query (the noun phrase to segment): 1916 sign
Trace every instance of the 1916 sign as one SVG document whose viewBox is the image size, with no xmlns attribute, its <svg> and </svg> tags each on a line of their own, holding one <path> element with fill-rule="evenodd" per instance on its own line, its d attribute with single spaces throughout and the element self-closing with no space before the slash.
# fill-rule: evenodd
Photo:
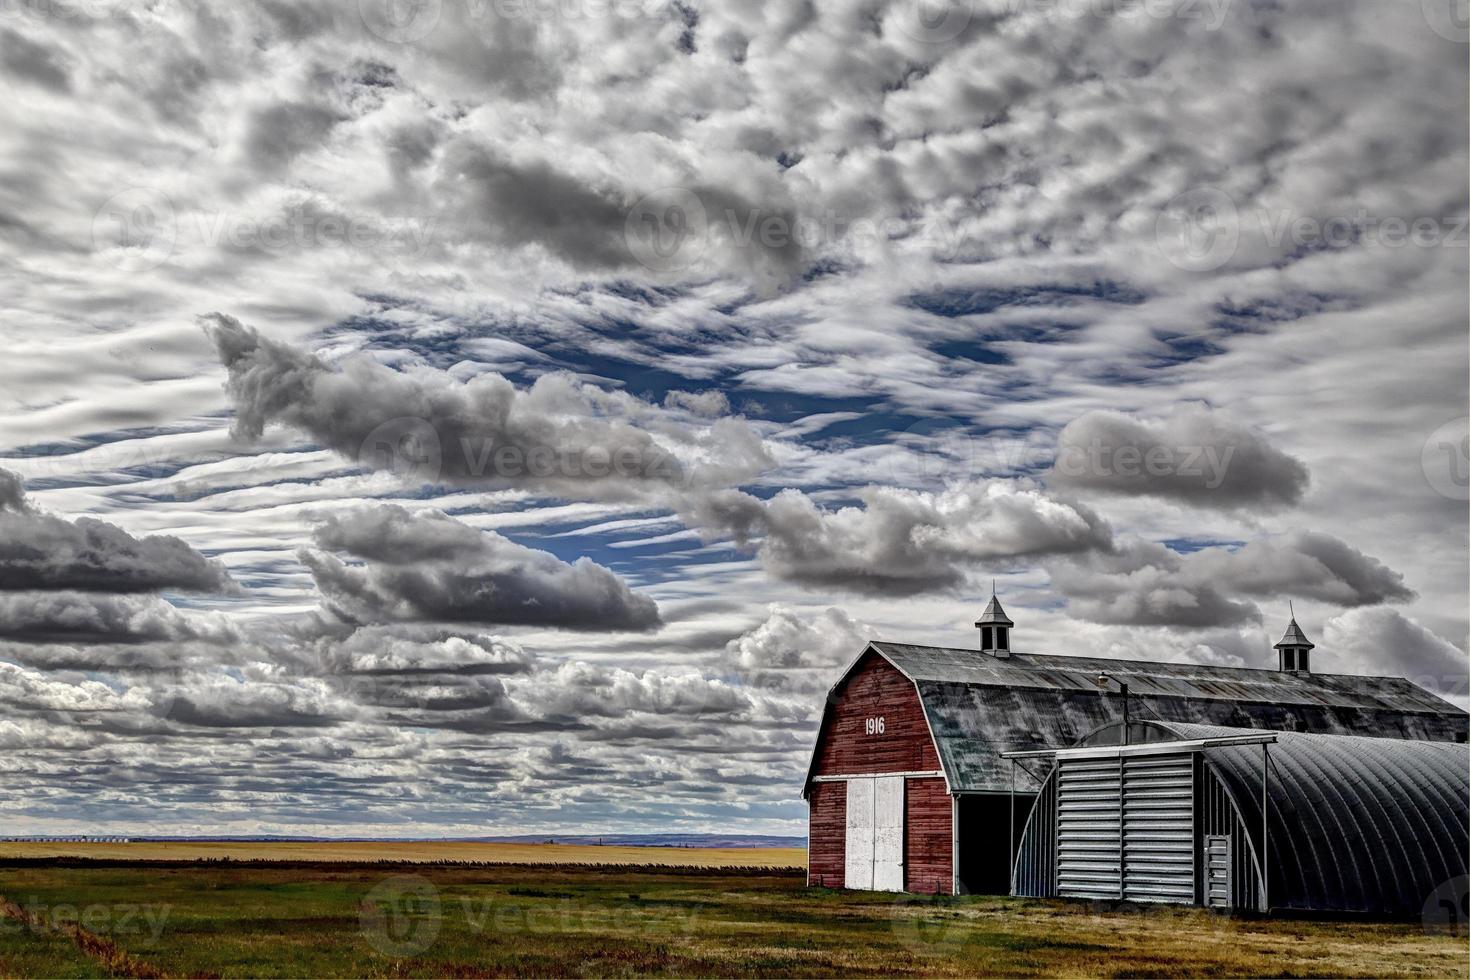
<svg viewBox="0 0 1470 980">
<path fill-rule="evenodd" d="M 883 716 L 867 718 L 865 722 L 865 732 L 869 735 L 874 735 L 883 734 L 885 730 L 885 721 Z"/>
</svg>

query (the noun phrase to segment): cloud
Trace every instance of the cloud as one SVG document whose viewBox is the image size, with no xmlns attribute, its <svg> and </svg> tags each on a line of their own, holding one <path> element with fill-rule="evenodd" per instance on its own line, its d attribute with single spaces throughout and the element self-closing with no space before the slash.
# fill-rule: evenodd
<svg viewBox="0 0 1470 980">
<path fill-rule="evenodd" d="M 804 493 L 788 489 L 765 501 L 741 491 L 718 491 L 687 501 L 681 518 L 704 533 L 730 535 L 738 544 L 754 546 L 765 568 L 778 578 L 810 587 L 835 587 L 863 593 L 903 595 L 958 586 L 971 571 L 985 564 L 1008 565 L 1018 560 L 1108 548 L 1112 536 L 1108 525 L 1085 505 L 1060 500 L 1025 482 L 995 480 L 959 486 L 936 493 L 870 486 L 858 493 L 863 506 L 824 509 Z"/>
<path fill-rule="evenodd" d="M 395 505 L 382 505 L 331 516 L 319 526 L 315 538 L 319 547 L 346 552 L 366 562 L 354 566 L 320 550 L 301 553 L 329 609 L 349 621 L 363 624 L 402 621 L 542 626 L 583 631 L 651 630 L 661 624 L 655 601 L 632 591 L 616 574 L 584 557 L 568 564 L 548 553 L 519 545 L 496 533 L 479 531 L 440 513 L 415 514 Z"/>
<path fill-rule="evenodd" d="M 221 644 L 240 640 L 240 633 L 228 617 L 218 613 L 187 613 L 154 596 L 110 595 L 60 591 L 0 593 L 0 638 L 36 643 L 135 643 L 192 640 Z"/>
<path fill-rule="evenodd" d="M 1188 560 L 1193 575 L 1220 581 L 1243 593 L 1262 598 L 1306 597 L 1341 606 L 1357 606 L 1413 600 L 1415 593 L 1404 584 L 1403 575 L 1330 534 L 1298 530 L 1283 535 L 1251 541 L 1238 550 L 1205 549 Z"/>
<path fill-rule="evenodd" d="M 1341 606 L 1362 606 L 1414 598 L 1399 573 L 1326 533 L 1301 531 L 1252 541 L 1239 548 L 1207 547 L 1181 555 L 1162 544 L 1131 538 L 1120 541 L 1113 551 L 1090 554 L 1048 564 L 1053 587 L 1068 598 L 1068 612 L 1087 620 L 1113 624 L 1175 626 L 1189 628 L 1234 626 L 1262 620 L 1261 610 L 1250 599 L 1268 600 L 1278 606 L 1293 598 L 1309 598 Z"/>
<path fill-rule="evenodd" d="M 258 439 L 268 423 L 278 422 L 300 430 L 361 465 L 392 471 L 412 482 L 503 484 L 536 488 L 571 497 L 629 497 L 708 483 L 724 483 L 752 475 L 770 462 L 764 445 L 744 421 L 728 417 L 698 428 L 685 427 L 652 405 L 622 393 L 608 393 L 563 374 L 544 375 L 526 390 L 497 374 L 486 372 L 461 383 L 447 373 L 426 368 L 396 371 L 366 357 L 352 358 L 335 371 L 315 356 L 265 338 L 233 318 L 214 313 L 203 320 L 229 373 L 228 389 L 236 405 L 235 434 L 244 439 Z"/>
<path fill-rule="evenodd" d="M 1133 495 L 1160 497 L 1204 508 L 1278 508 L 1300 503 L 1310 480 L 1305 464 L 1270 445 L 1263 434 L 1230 421 L 1221 414 L 1196 406 L 1174 410 L 1166 420 L 1151 424 L 1118 412 L 1092 411 L 1072 421 L 1058 434 L 1057 455 L 1047 480 L 1055 485 Z"/>
<path fill-rule="evenodd" d="M 0 590 L 77 590 L 126 593 L 177 589 L 202 592 L 231 590 L 234 585 L 223 565 L 200 554 L 181 539 L 171 536 L 134 537 L 115 525 L 86 516 L 72 521 L 38 511 L 28 504 L 19 476 L 0 468 Z"/>
<path fill-rule="evenodd" d="M 1187 559 L 1158 543 L 1126 539 L 1112 552 L 1087 555 L 1073 561 L 1050 563 L 1051 586 L 1067 598 L 1068 614 L 1095 622 L 1122 625 L 1174 626 L 1188 628 L 1230 626 L 1259 621 L 1260 612 L 1252 603 L 1230 597 L 1228 586 L 1187 574 Z"/>
<path fill-rule="evenodd" d="M 1470 661 L 1464 651 L 1397 610 L 1385 608 L 1352 609 L 1328 619 L 1312 656 L 1311 668 L 1318 672 L 1402 676 L 1427 689 L 1462 704 L 1470 694 Z"/>
<path fill-rule="evenodd" d="M 874 636 L 873 628 L 860 623 L 839 608 L 829 607 L 819 613 L 807 615 L 784 605 L 772 604 L 766 620 L 726 645 L 726 653 L 746 683 L 756 687 L 803 692 L 815 692 L 829 687 L 837 669 L 852 660 Z"/>
</svg>

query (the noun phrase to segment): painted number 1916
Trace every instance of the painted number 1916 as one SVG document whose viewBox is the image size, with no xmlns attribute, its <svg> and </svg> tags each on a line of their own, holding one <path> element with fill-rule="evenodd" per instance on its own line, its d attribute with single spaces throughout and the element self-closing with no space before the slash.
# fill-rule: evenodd
<svg viewBox="0 0 1470 980">
<path fill-rule="evenodd" d="M 882 715 L 877 717 L 867 718 L 865 722 L 865 728 L 866 734 L 871 735 L 883 734 L 885 730 L 885 721 Z"/>
</svg>

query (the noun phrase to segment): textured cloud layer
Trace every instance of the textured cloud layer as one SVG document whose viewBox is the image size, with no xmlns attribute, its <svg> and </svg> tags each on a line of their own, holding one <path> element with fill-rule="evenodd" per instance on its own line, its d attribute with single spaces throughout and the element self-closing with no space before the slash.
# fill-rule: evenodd
<svg viewBox="0 0 1470 980">
<path fill-rule="evenodd" d="M 519 545 L 496 533 L 479 531 L 441 513 L 413 514 L 399 506 L 387 505 L 332 516 L 316 530 L 317 545 L 364 559 L 364 565 L 349 565 L 333 555 L 318 551 L 302 554 L 329 608 L 347 620 L 360 623 L 407 621 L 525 625 L 592 631 L 646 630 L 661 624 L 655 602 L 634 592 L 616 574 L 584 557 L 568 564 L 548 553 Z"/>
<path fill-rule="evenodd" d="M 933 493 L 870 486 L 859 494 L 863 506 L 826 509 L 801 492 L 786 490 L 766 501 L 737 490 L 706 495 L 686 504 L 685 520 L 694 526 L 755 546 L 764 566 L 776 577 L 809 586 L 898 595 L 952 587 L 964 581 L 967 573 L 985 563 L 1004 565 L 1020 560 L 1108 547 L 1111 532 L 1105 522 L 1086 506 L 1056 499 L 1035 487 L 1000 480 Z"/>
<path fill-rule="evenodd" d="M 697 429 L 681 426 L 658 408 L 621 393 L 609 393 L 563 375 L 546 375 L 524 390 L 498 374 L 481 374 L 463 382 L 435 370 L 399 372 L 366 358 L 353 358 L 336 371 L 313 355 L 268 339 L 230 317 L 214 314 L 205 321 L 229 375 L 228 387 L 236 407 L 235 433 L 245 439 L 258 438 L 270 421 L 292 426 L 363 466 L 392 471 L 409 482 L 476 483 L 534 487 L 573 497 L 634 497 L 644 493 L 750 476 L 769 461 L 758 437 L 738 419 L 726 418 Z"/>
<path fill-rule="evenodd" d="M 1201 507 L 1225 508 L 1286 506 L 1299 503 L 1309 483 L 1305 465 L 1271 445 L 1264 436 L 1205 409 L 1184 407 L 1159 424 L 1149 424 L 1115 412 L 1091 412 L 1069 423 L 1058 436 L 1057 458 L 1049 477 L 1057 485 L 1127 494 L 1168 498 Z"/>
<path fill-rule="evenodd" d="M 129 593 L 176 589 L 195 591 L 220 591 L 233 587 L 229 575 L 218 561 L 209 560 L 177 537 L 160 535 L 138 538 L 105 521 L 84 517 L 71 521 L 39 511 L 29 504 L 19 476 L 0 468 L 0 590 L 37 590 L 60 589 Z"/>
</svg>

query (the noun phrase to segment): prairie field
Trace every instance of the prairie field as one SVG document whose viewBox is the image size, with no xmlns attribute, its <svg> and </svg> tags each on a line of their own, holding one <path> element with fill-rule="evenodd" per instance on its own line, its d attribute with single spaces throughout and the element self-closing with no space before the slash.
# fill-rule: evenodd
<svg viewBox="0 0 1470 980">
<path fill-rule="evenodd" d="M 1176 977 L 1273 976 L 1470 976 L 1470 946 L 1464 933 L 1430 932 L 1419 924 L 1231 918 L 1185 908 L 1111 908 L 1089 904 L 988 897 L 932 898 L 805 888 L 800 871 L 710 867 L 410 863 L 32 860 L 0 860 L 0 975 L 77 977 L 422 976 L 1149 976 Z"/>
<path fill-rule="evenodd" d="M 806 852 L 801 848 L 704 848 L 453 841 L 210 841 L 146 842 L 0 841 L 0 858 L 78 858 L 132 861 L 182 861 L 227 859 L 239 861 L 448 863 L 452 862 L 538 864 L 647 865 L 709 867 L 805 868 Z"/>
</svg>

